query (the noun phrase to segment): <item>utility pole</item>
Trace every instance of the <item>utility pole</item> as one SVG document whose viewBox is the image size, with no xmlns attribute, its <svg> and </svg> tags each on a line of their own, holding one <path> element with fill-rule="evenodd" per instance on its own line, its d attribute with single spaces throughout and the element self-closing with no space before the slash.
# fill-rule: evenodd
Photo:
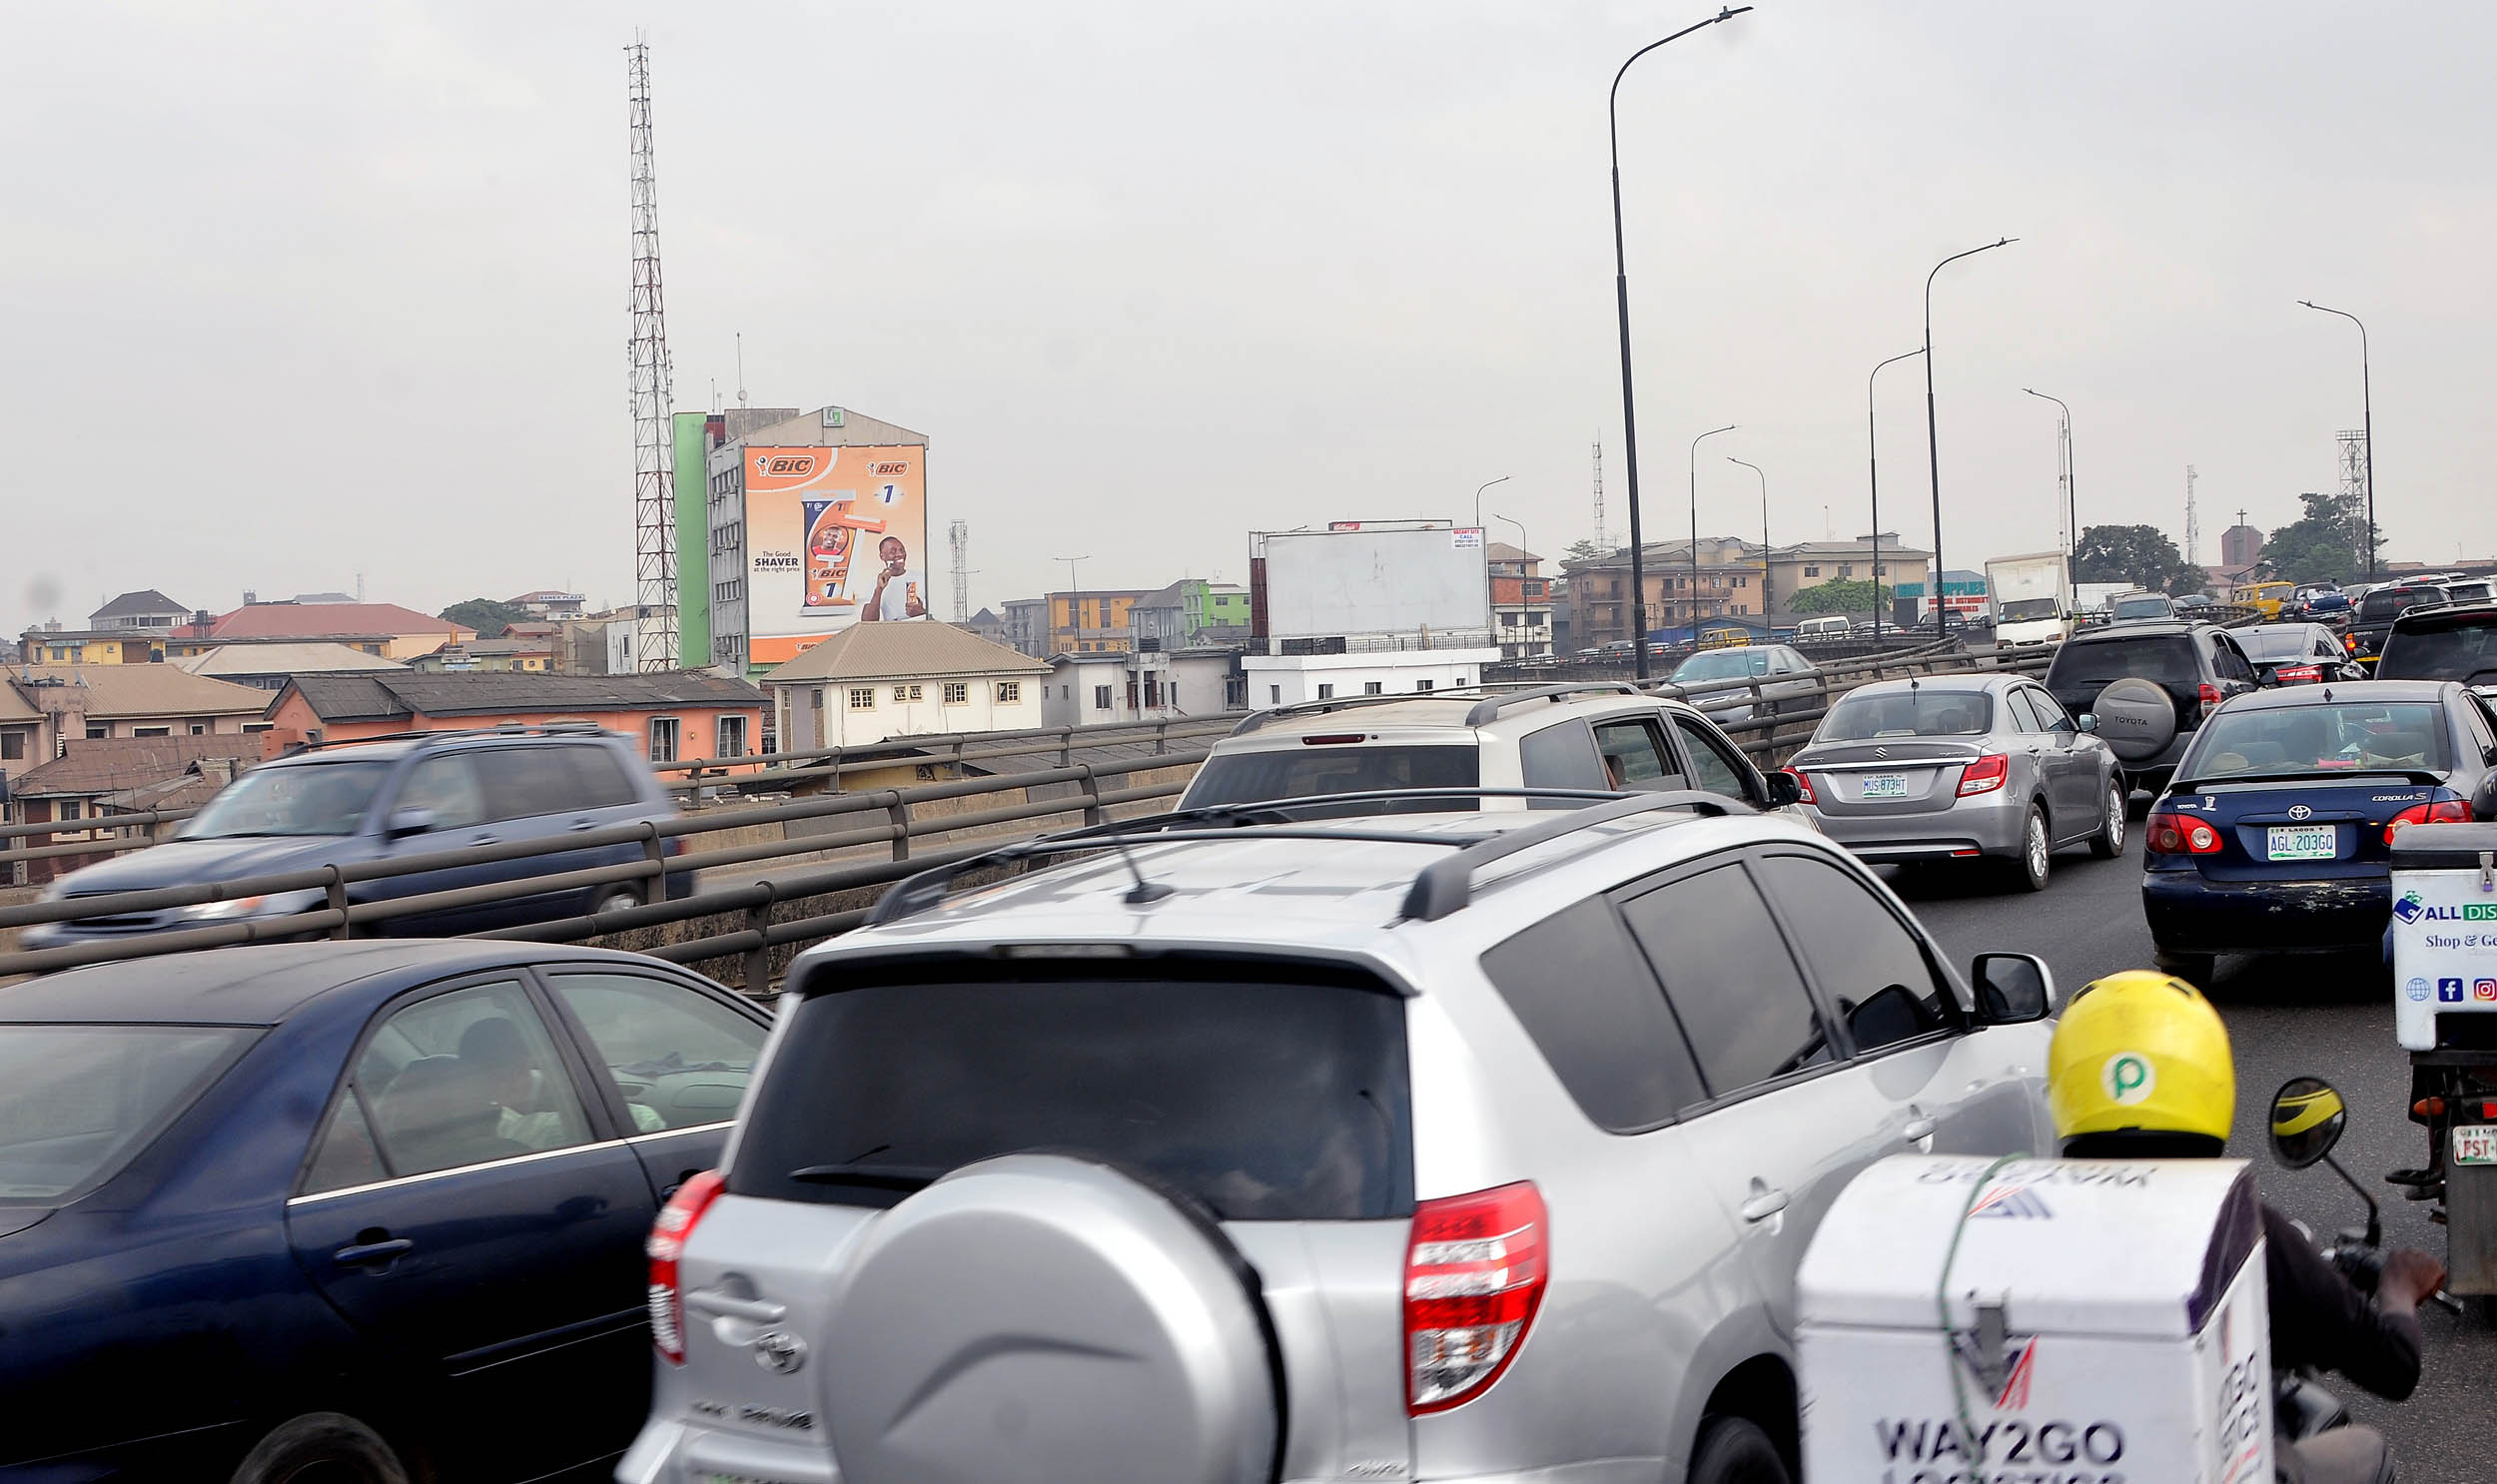
<svg viewBox="0 0 2497 1484">
<path fill-rule="evenodd" d="M 1082 641 L 1082 616 L 1081 609 L 1082 593 L 1077 573 L 1079 563 L 1091 559 L 1089 554 L 1051 558 L 1051 560 L 1065 562 L 1070 568 L 1070 626 L 1073 632 L 1073 642 L 1077 647 L 1076 652 L 1080 652 Z"/>
<path fill-rule="evenodd" d="M 1925 287 L 1924 346 L 1929 441 L 1929 474 L 1931 481 L 1935 539 L 1933 593 L 1935 604 L 1935 629 L 1937 640 L 1947 637 L 1942 517 L 1939 478 L 1937 419 L 1932 349 L 1931 309 L 1933 281 L 1942 268 L 1960 259 L 2017 242 L 2007 237 L 1996 243 L 1965 251 L 1942 260 L 1930 273 Z"/>
</svg>

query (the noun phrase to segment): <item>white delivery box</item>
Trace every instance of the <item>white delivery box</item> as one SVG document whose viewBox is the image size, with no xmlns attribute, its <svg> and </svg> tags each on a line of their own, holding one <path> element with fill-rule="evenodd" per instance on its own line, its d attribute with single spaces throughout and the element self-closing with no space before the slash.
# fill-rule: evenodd
<svg viewBox="0 0 2497 1484">
<path fill-rule="evenodd" d="M 1798 1273 L 1805 1476 L 1815 1484 L 2269 1484 L 2273 1477 L 2271 1390 L 2262 1229 L 2251 1175 L 2243 1160 L 2072 1160 L 1899 1155 L 1875 1163 L 1846 1187 L 1823 1220 Z"/>
<path fill-rule="evenodd" d="M 2436 1049 L 2438 1016 L 2497 1012 L 2497 824 L 2418 824 L 2398 829 L 2393 838 L 2391 883 L 2396 1029 L 2399 1045 L 2413 1052 Z"/>
</svg>

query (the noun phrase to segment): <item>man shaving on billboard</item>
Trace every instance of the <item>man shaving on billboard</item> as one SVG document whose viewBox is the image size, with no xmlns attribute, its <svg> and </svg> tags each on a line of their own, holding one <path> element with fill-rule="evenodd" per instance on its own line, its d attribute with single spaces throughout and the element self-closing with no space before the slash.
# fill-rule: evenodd
<svg viewBox="0 0 2497 1484">
<path fill-rule="evenodd" d="M 908 567 L 906 544 L 898 536 L 886 535 L 878 545 L 878 556 L 883 564 L 878 573 L 875 587 L 860 613 L 861 621 L 912 619 L 926 616 L 927 609 L 923 599 L 924 584 L 920 574 Z"/>
</svg>

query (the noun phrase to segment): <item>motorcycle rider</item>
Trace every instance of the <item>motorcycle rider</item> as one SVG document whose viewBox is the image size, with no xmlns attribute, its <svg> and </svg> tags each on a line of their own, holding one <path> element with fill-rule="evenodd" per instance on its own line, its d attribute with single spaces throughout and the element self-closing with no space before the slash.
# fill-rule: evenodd
<svg viewBox="0 0 2497 1484">
<path fill-rule="evenodd" d="M 2061 1017 L 2049 1054 L 2049 1101 L 2066 1156 L 2096 1158 L 2214 1157 L 2222 1152 L 2234 1113 L 2234 1072 L 2228 1038 L 2218 1015 L 2189 983 L 2157 972 L 2125 971 L 2094 981 L 2075 995 Z M 2443 1286 L 2445 1266 L 2428 1254 L 2404 1248 L 2387 1252 L 2373 1303 L 2349 1283 L 2287 1218 L 2265 1202 L 2261 1207 L 2266 1245 L 2266 1278 L 2272 1366 L 2336 1370 L 2372 1393 L 2397 1401 L 2409 1397 L 2420 1376 L 2421 1339 L 2415 1307 Z M 2351 1424 L 2277 1449 L 2278 1477 L 2296 1484 L 2382 1484 L 2394 1478 L 2390 1447 L 2376 1430 Z"/>
</svg>

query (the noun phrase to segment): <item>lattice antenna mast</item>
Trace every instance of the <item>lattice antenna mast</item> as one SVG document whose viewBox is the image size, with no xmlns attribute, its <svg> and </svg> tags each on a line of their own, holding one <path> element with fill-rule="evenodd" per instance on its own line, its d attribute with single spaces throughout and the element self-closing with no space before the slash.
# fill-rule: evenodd
<svg viewBox="0 0 2497 1484">
<path fill-rule="evenodd" d="M 2198 517 L 2195 494 L 2196 468 L 2187 464 L 2185 472 L 2185 529 L 2184 560 L 2187 565 L 2198 565 L 2197 555 L 2198 541 Z"/>
<path fill-rule="evenodd" d="M 2341 479 L 2340 492 L 2344 508 L 2361 511 L 2351 522 L 2353 550 L 2363 563 L 2366 559 L 2366 474 L 2367 452 L 2365 429 L 2343 429 L 2337 433 Z"/>
<path fill-rule="evenodd" d="M 953 622 L 959 624 L 969 622 L 969 577 L 972 573 L 968 566 L 970 532 L 967 520 L 958 518 L 951 522 L 948 534 L 953 576 Z"/>
<path fill-rule="evenodd" d="M 662 277 L 658 237 L 650 86 L 646 43 L 638 36 L 629 49 L 628 129 L 631 164 L 631 265 L 629 390 L 634 441 L 634 510 L 637 624 L 634 668 L 646 672 L 677 668 L 676 577 L 671 444 L 672 369 L 665 338 Z"/>
<path fill-rule="evenodd" d="M 1598 552 L 1610 553 L 1606 535 L 1601 442 L 1600 438 L 1593 443 L 1592 507 L 1594 530 L 1593 540 Z"/>
</svg>

